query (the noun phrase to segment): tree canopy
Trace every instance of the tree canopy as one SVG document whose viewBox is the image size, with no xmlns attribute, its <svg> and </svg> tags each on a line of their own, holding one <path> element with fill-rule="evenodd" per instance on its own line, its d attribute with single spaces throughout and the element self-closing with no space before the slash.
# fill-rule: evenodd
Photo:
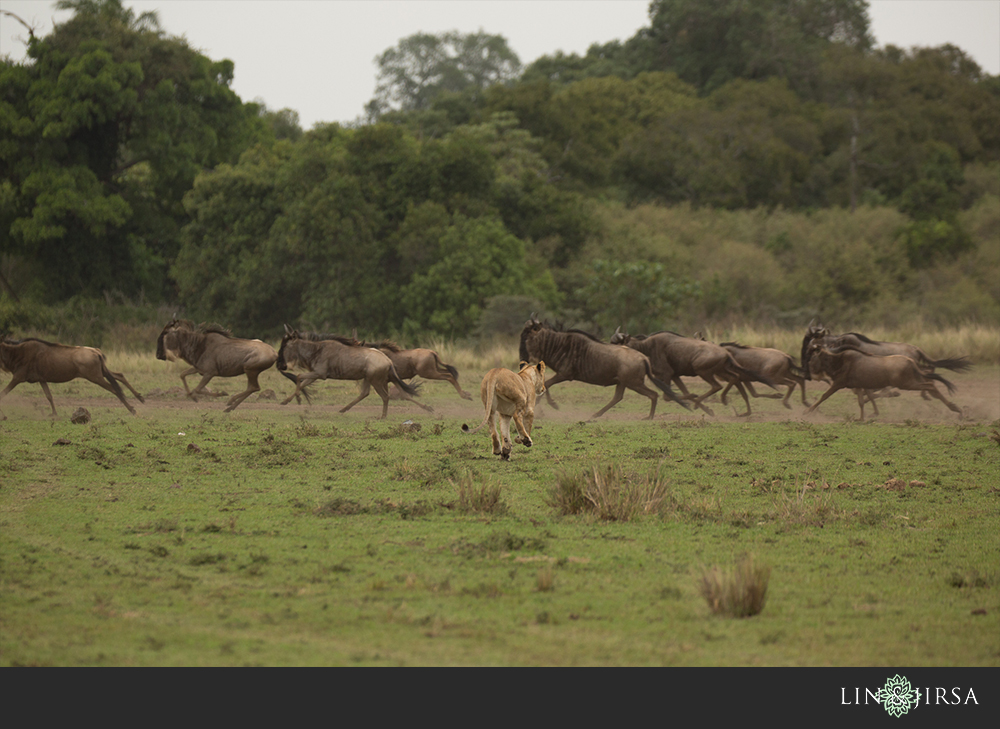
<svg viewBox="0 0 1000 729">
<path fill-rule="evenodd" d="M 377 57 L 378 86 L 365 122 L 302 129 L 294 109 L 270 110 L 262 99 L 245 104 L 232 90 L 233 63 L 209 59 L 161 30 L 154 12 L 137 15 L 118 0 L 61 0 L 75 14 L 44 38 L 30 37 L 27 62 L 0 61 L 0 280 L 4 295 L 49 302 L 118 292 L 183 306 L 191 317 L 221 321 L 246 335 L 280 331 L 281 324 L 406 336 L 464 337 L 497 322 L 510 329 L 513 305 L 556 313 L 563 321 L 610 330 L 671 327 L 671 321 L 744 316 L 782 321 L 801 312 L 897 317 L 909 312 L 1000 321 L 1000 272 L 995 243 L 1000 226 L 1000 84 L 959 48 L 874 48 L 864 0 L 653 0 L 648 25 L 629 39 L 592 45 L 586 53 L 543 56 L 524 69 L 501 35 L 452 33 L 411 35 Z"/>
</svg>

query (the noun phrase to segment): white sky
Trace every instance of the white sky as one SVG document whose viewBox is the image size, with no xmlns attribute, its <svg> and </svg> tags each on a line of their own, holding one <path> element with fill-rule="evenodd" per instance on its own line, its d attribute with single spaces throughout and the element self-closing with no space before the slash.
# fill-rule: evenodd
<svg viewBox="0 0 1000 729">
<path fill-rule="evenodd" d="M 482 31 L 503 36 L 525 66 L 542 55 L 559 52 L 584 54 L 590 44 L 629 39 L 639 28 L 648 24 L 648 0 L 126 0 L 124 4 L 139 13 L 155 9 L 166 34 L 185 37 L 189 44 L 213 60 L 230 59 L 235 63 L 234 91 L 245 101 L 263 100 L 271 110 L 290 108 L 298 112 L 304 130 L 319 122 L 351 122 L 362 114 L 364 105 L 374 94 L 376 75 L 375 57 L 415 32 L 438 33 L 455 29 L 464 33 Z M 891 44 L 906 48 L 951 43 L 963 49 L 989 74 L 1000 75 L 1000 0 L 869 0 L 869 14 L 873 33 L 879 46 Z M 47 36 L 54 24 L 72 16 L 66 11 L 55 12 L 53 0 L 0 0 L 0 10 L 11 11 L 36 28 L 36 35 Z M 15 21 L 0 14 L 0 53 L 18 60 L 24 57 L 25 30 Z"/>
</svg>

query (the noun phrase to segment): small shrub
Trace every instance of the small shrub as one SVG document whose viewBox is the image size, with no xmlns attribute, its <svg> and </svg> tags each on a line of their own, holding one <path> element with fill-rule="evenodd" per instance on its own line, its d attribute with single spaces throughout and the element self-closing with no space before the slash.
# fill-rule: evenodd
<svg viewBox="0 0 1000 729">
<path fill-rule="evenodd" d="M 539 592 L 551 592 L 554 588 L 554 574 L 551 566 L 546 566 L 538 571 L 536 581 L 536 590 Z"/>
<path fill-rule="evenodd" d="M 462 513 L 476 513 L 500 515 L 505 514 L 509 508 L 502 499 L 502 487 L 487 480 L 477 483 L 473 476 L 467 473 L 456 482 L 450 481 L 456 487 L 458 496 L 457 510 Z"/>
<path fill-rule="evenodd" d="M 667 495 L 667 485 L 657 474 L 641 478 L 627 477 L 618 466 L 607 466 L 593 465 L 583 472 L 570 473 L 565 471 L 557 473 L 557 483 L 550 492 L 547 503 L 564 515 L 590 513 L 604 521 L 628 521 L 644 514 L 656 513 L 660 510 Z"/>
<path fill-rule="evenodd" d="M 733 617 L 749 617 L 760 613 L 764 609 L 770 574 L 770 567 L 756 563 L 752 555 L 747 555 L 738 562 L 731 574 L 724 574 L 717 566 L 704 571 L 701 580 L 700 591 L 713 613 Z"/>
</svg>

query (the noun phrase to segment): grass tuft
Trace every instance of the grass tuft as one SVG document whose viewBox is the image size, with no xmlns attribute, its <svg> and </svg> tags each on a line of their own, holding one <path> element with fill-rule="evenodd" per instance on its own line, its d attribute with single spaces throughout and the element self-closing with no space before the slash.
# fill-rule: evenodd
<svg viewBox="0 0 1000 729">
<path fill-rule="evenodd" d="M 477 482 L 471 473 L 466 473 L 456 481 L 449 480 L 456 488 L 458 497 L 457 508 L 459 512 L 464 514 L 471 513 L 502 515 L 508 512 L 507 504 L 502 500 L 502 489 L 500 485 L 494 483 L 489 479 Z"/>
<path fill-rule="evenodd" d="M 700 591 L 713 613 L 731 617 L 749 617 L 760 613 L 765 605 L 770 574 L 771 570 L 769 566 L 758 564 L 752 555 L 747 555 L 738 562 L 731 573 L 723 573 L 717 566 L 703 572 L 700 585 Z"/>
<path fill-rule="evenodd" d="M 546 503 L 564 515 L 591 514 L 604 521 L 629 521 L 642 515 L 659 512 L 667 495 L 668 487 L 658 474 L 639 478 L 628 477 L 617 465 L 603 466 L 597 464 L 582 472 L 572 472 L 562 471 L 556 474 L 556 484 L 550 491 Z"/>
</svg>

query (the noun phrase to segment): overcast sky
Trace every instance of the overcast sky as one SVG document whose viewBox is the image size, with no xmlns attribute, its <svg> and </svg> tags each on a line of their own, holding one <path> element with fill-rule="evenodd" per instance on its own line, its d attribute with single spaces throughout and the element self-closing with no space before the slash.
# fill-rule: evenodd
<svg viewBox="0 0 1000 729">
<path fill-rule="evenodd" d="M 542 55 L 559 52 L 584 54 L 590 44 L 629 39 L 639 28 L 648 24 L 648 0 L 126 0 L 124 4 L 137 12 L 157 11 L 161 27 L 168 35 L 185 37 L 189 44 L 213 60 L 230 59 L 235 63 L 234 91 L 245 101 L 263 100 L 271 110 L 290 108 L 299 113 L 301 126 L 307 130 L 318 122 L 349 122 L 358 118 L 374 93 L 376 72 L 374 58 L 403 38 L 418 32 L 437 33 L 452 30 L 468 33 L 480 31 L 502 35 L 525 66 Z M 905 48 L 952 43 L 967 52 L 989 74 L 1000 75 L 1000 0 L 869 0 L 869 14 L 873 33 L 879 46 L 891 44 Z M 0 0 L 0 9 L 12 12 L 34 26 L 39 37 L 51 32 L 53 21 L 63 22 L 72 14 L 54 11 L 53 0 Z M 24 57 L 24 28 L 0 13 L 0 53 L 18 60 Z"/>
</svg>

